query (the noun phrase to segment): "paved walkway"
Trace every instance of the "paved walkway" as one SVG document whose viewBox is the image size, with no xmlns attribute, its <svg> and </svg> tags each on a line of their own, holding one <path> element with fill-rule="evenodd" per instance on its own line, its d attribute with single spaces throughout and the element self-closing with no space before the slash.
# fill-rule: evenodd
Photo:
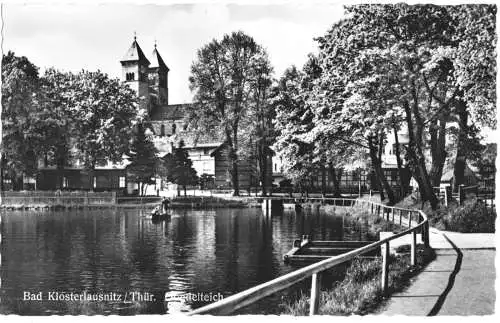
<svg viewBox="0 0 500 323">
<path fill-rule="evenodd" d="M 411 284 L 405 291 L 394 294 L 377 314 L 386 315 L 416 315 L 420 316 L 435 315 L 489 315 L 494 314 L 496 297 L 495 290 L 495 234 L 464 234 L 453 232 L 447 232 L 431 229 L 430 236 L 430 245 L 436 250 L 437 258 L 426 267 L 420 274 L 413 278 Z"/>
</svg>

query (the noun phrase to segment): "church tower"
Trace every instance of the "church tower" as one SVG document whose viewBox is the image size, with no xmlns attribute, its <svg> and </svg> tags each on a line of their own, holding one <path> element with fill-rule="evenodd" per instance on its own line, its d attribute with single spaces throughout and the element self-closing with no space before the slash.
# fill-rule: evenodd
<svg viewBox="0 0 500 323">
<path fill-rule="evenodd" d="M 134 35 L 134 41 L 120 62 L 122 66 L 122 78 L 131 88 L 135 90 L 139 98 L 141 107 L 149 109 L 149 95 L 148 68 L 150 64 L 149 60 L 145 56 Z"/>
<path fill-rule="evenodd" d="M 149 76 L 150 91 L 152 103 L 154 105 L 162 106 L 164 105 L 168 105 L 168 75 L 169 69 L 162 58 L 159 52 L 155 43 L 151 58 L 151 63 L 148 70 Z"/>
</svg>

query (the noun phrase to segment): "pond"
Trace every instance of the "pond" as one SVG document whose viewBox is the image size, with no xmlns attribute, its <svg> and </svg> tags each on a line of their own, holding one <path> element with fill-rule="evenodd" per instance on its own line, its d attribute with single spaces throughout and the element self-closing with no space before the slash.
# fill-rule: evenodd
<svg viewBox="0 0 500 323">
<path fill-rule="evenodd" d="M 113 209 L 54 211 L 1 211 L 2 259 L 1 265 L 0 314 L 42 315 L 59 314 L 161 314 L 190 310 L 280 276 L 297 268 L 283 263 L 283 255 L 290 250 L 293 241 L 305 233 L 317 240 L 359 239 L 356 233 L 353 238 L 343 229 L 343 216 L 287 210 L 265 217 L 260 209 L 172 210 L 171 220 L 153 223 L 144 209 Z M 276 297 L 255 309 L 260 313 L 274 313 L 280 300 Z"/>
</svg>

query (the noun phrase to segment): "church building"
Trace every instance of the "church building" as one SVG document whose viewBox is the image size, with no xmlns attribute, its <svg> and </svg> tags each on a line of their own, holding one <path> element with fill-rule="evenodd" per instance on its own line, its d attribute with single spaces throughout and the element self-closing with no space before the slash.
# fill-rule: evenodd
<svg viewBox="0 0 500 323">
<path fill-rule="evenodd" d="M 136 91 L 140 100 L 141 107 L 146 108 L 149 114 L 150 127 L 154 134 L 154 141 L 161 157 L 170 152 L 182 140 L 198 176 L 213 178 L 212 187 L 225 188 L 230 188 L 229 167 L 229 160 L 223 138 L 203 137 L 196 137 L 193 132 L 188 129 L 188 125 L 185 119 L 186 111 L 190 104 L 169 104 L 169 83 L 168 78 L 170 70 L 160 54 L 156 44 L 148 60 L 135 37 L 133 42 L 121 61 L 122 69 L 122 78 L 130 87 Z M 239 174 L 240 189 L 245 189 L 258 184 L 256 168 L 247 161 L 241 161 L 239 165 Z M 271 171 L 271 164 L 268 169 Z"/>
<path fill-rule="evenodd" d="M 186 111 L 190 104 L 169 104 L 169 82 L 168 78 L 170 70 L 160 54 L 156 43 L 149 57 L 145 54 L 135 36 L 133 41 L 120 62 L 122 67 L 122 81 L 137 93 L 139 100 L 139 106 L 147 110 L 149 118 L 148 127 L 153 133 L 153 141 L 159 152 L 158 158 L 170 153 L 182 140 L 198 176 L 210 179 L 209 188 L 230 189 L 229 162 L 226 146 L 223 139 L 210 137 L 196 137 L 193 131 L 189 129 L 185 119 Z M 75 190 L 80 189 L 101 191 L 110 190 L 122 191 L 125 195 L 133 193 L 136 184 L 128 181 L 126 169 L 127 159 L 120 164 L 109 164 L 105 166 L 97 166 L 93 172 L 86 172 L 76 160 L 73 166 L 58 171 L 53 167 L 41 167 L 36 182 L 36 189 L 46 190 L 63 189 Z M 240 189 L 244 190 L 258 185 L 257 168 L 248 161 L 240 161 L 239 166 L 239 177 Z M 161 180 L 157 179 L 154 191 L 168 187 Z M 272 169 L 270 158 L 268 170 Z"/>
</svg>

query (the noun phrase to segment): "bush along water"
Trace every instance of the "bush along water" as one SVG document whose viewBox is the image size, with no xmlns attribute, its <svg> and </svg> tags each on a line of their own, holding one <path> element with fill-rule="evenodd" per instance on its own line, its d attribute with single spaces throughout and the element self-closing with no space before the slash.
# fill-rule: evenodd
<svg viewBox="0 0 500 323">
<path fill-rule="evenodd" d="M 440 230 L 453 231 L 465 233 L 491 233 L 495 232 L 495 227 L 496 213 L 494 209 L 488 206 L 482 201 L 474 197 L 465 200 L 461 206 L 454 200 L 447 204 L 448 206 L 441 205 L 439 209 L 433 211 L 427 203 L 423 206 L 423 210 L 427 215 L 429 219 L 430 225 Z M 413 195 L 408 197 L 396 206 L 407 208 L 422 208 L 421 202 Z"/>
<path fill-rule="evenodd" d="M 436 212 L 432 214 L 430 218 L 431 224 L 442 230 L 454 231 L 466 233 L 491 233 L 495 232 L 495 226 L 496 214 L 493 209 L 486 207 L 485 203 L 474 198 L 465 201 L 460 207 L 455 203 L 451 204 L 448 208 L 440 209 Z"/>
</svg>

